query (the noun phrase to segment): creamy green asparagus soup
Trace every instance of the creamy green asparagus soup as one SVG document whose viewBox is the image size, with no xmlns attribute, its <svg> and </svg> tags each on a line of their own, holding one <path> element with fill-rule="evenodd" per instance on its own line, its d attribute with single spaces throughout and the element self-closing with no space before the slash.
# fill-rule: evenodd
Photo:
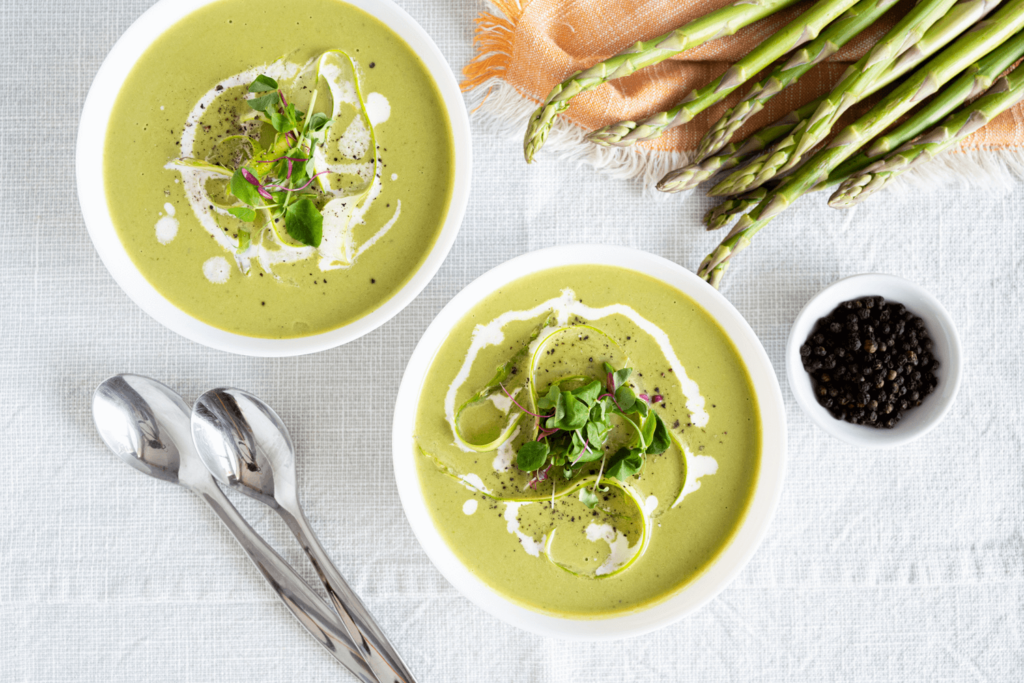
<svg viewBox="0 0 1024 683">
<path fill-rule="evenodd" d="M 218 328 L 253 337 L 280 338 L 311 335 L 342 326 L 364 316 L 392 297 L 420 267 L 436 240 L 447 214 L 453 179 L 453 147 L 447 111 L 428 70 L 406 43 L 373 17 L 338 0 L 220 0 L 194 12 L 162 34 L 135 65 L 117 97 L 107 130 L 104 165 L 107 200 L 116 229 L 131 258 L 154 287 L 183 311 Z"/>
<path fill-rule="evenodd" d="M 436 526 L 460 560 L 479 578 L 510 599 L 542 612 L 584 618 L 639 609 L 672 595 L 701 574 L 729 541 L 746 512 L 760 467 L 761 433 L 759 410 L 747 370 L 732 343 L 708 313 L 681 292 L 638 272 L 606 266 L 571 266 L 525 276 L 485 298 L 455 326 L 433 360 L 420 397 L 415 432 L 416 459 L 421 486 Z"/>
</svg>

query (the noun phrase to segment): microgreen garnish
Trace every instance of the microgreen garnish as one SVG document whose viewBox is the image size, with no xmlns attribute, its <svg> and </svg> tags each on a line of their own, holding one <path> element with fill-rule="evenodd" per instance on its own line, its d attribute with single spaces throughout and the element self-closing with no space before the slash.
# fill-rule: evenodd
<svg viewBox="0 0 1024 683">
<path fill-rule="evenodd" d="M 522 445 L 517 452 L 516 465 L 522 471 L 535 473 L 528 484 L 533 486 L 551 476 L 551 467 L 558 468 L 565 480 L 571 479 L 589 463 L 601 460 L 600 470 L 605 476 L 623 481 L 642 472 L 646 455 L 657 455 L 668 449 L 670 440 L 667 428 L 658 414 L 650 409 L 650 403 L 658 403 L 645 394 L 637 395 L 627 382 L 632 372 L 630 368 L 615 369 L 606 362 L 603 367 L 607 373 L 605 384 L 595 380 L 572 390 L 563 390 L 556 384 L 537 400 L 537 438 Z M 631 446 L 621 448 L 608 458 L 604 446 L 612 429 L 611 415 L 616 415 L 631 427 L 636 436 Z M 592 490 L 585 488 L 580 491 L 580 500 L 591 509 L 598 503 L 597 491 L 601 491 L 599 474 Z"/>
<path fill-rule="evenodd" d="M 227 211 L 241 220 L 245 222 L 251 222 L 256 220 L 256 211 L 247 207 L 229 207 Z"/>
<path fill-rule="evenodd" d="M 250 206 L 259 206 L 263 204 L 260 197 L 264 197 L 272 200 L 272 196 L 267 191 L 263 189 L 258 179 L 248 169 L 240 168 L 235 170 L 230 183 L 230 188 L 231 192 L 237 199 Z"/>
<path fill-rule="evenodd" d="M 265 75 L 259 75 L 249 86 L 248 91 L 253 93 L 275 91 L 279 88 L 278 83 L 273 79 Z"/>
<path fill-rule="evenodd" d="M 309 104 L 309 112 L 302 112 L 288 102 L 277 81 L 261 73 L 248 87 L 248 91 L 256 96 L 247 100 L 248 106 L 262 115 L 261 120 L 275 130 L 274 142 L 265 151 L 256 137 L 247 138 L 253 152 L 235 168 L 223 170 L 231 175 L 227 188 L 240 205 L 229 207 L 226 211 L 244 223 L 255 223 L 261 210 L 269 213 L 269 226 L 282 222 L 288 235 L 302 245 L 320 247 L 323 233 L 323 216 L 320 209 L 327 199 L 313 182 L 327 171 L 316 174 L 313 161 L 315 149 L 324 144 L 332 120 L 321 112 L 312 112 L 317 98 L 317 90 L 313 91 Z M 252 243 L 252 229 L 240 229 L 238 251 L 243 253 Z"/>
<path fill-rule="evenodd" d="M 321 242 L 323 217 L 312 201 L 307 198 L 303 198 L 288 206 L 285 216 L 286 226 L 289 235 L 301 243 L 314 246 L 318 246 Z"/>
<path fill-rule="evenodd" d="M 591 490 L 587 488 L 582 488 L 579 493 L 579 498 L 588 508 L 592 508 L 596 506 L 599 500 L 596 494 Z"/>
</svg>

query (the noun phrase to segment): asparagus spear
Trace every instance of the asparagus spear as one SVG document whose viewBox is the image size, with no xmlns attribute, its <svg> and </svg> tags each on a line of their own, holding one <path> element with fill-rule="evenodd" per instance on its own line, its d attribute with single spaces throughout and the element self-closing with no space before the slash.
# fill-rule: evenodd
<svg viewBox="0 0 1024 683">
<path fill-rule="evenodd" d="M 884 158 L 871 164 L 862 173 L 846 179 L 831 197 L 828 204 L 834 208 L 849 208 L 882 188 L 893 179 L 913 167 L 927 162 L 956 145 L 967 136 L 988 124 L 994 118 L 1024 99 L 1024 69 L 1018 69 L 1007 76 L 1000 78 L 987 92 L 984 96 L 949 117 L 934 129 L 904 145 Z"/>
<path fill-rule="evenodd" d="M 709 231 L 720 229 L 729 223 L 735 215 L 745 213 L 758 204 L 767 194 L 769 188 L 762 186 L 746 194 L 727 199 L 722 203 L 706 212 L 703 222 Z"/>
<path fill-rule="evenodd" d="M 704 87 L 690 92 L 686 98 L 673 108 L 656 114 L 639 123 L 627 120 L 591 132 L 588 137 L 591 141 L 604 146 L 629 146 L 639 142 L 656 138 L 671 128 L 689 122 L 698 114 L 726 97 L 771 63 L 788 52 L 808 41 L 815 39 L 822 30 L 858 1 L 856 0 L 819 0 L 798 17 L 770 37 L 729 68 L 721 77 Z"/>
<path fill-rule="evenodd" d="M 718 173 L 735 167 L 745 159 L 766 149 L 768 145 L 791 132 L 801 121 L 811 115 L 821 101 L 821 97 L 806 104 L 753 134 L 745 140 L 728 145 L 717 154 L 701 161 L 669 172 L 656 186 L 658 190 L 665 192 L 677 192 L 693 188 Z"/>
<path fill-rule="evenodd" d="M 978 23 L 922 68 L 907 79 L 860 119 L 843 129 L 829 145 L 817 153 L 765 197 L 749 214 L 742 216 L 727 236 L 712 253 L 705 258 L 697 274 L 717 287 L 732 257 L 749 245 L 752 238 L 798 198 L 828 178 L 829 174 L 897 119 L 976 61 L 1002 44 L 1024 26 L 1024 0 L 1010 0 L 993 17 Z"/>
<path fill-rule="evenodd" d="M 615 56 L 577 73 L 553 88 L 543 103 L 530 118 L 524 141 L 524 154 L 527 162 L 532 162 L 537 151 L 543 146 L 555 118 L 567 109 L 573 97 L 602 85 L 607 81 L 627 76 L 644 67 L 659 63 L 682 52 L 720 37 L 733 34 L 739 29 L 796 3 L 799 0 L 737 0 L 732 4 L 698 18 L 675 30 L 645 42 L 639 42 Z"/>
<path fill-rule="evenodd" d="M 906 50 L 867 86 L 859 95 L 860 99 L 864 99 L 914 68 L 932 54 L 943 47 L 1001 2 L 1001 0 L 960 0 L 959 5 L 933 25 L 922 38 Z M 746 192 L 784 171 L 794 167 L 805 154 L 795 154 L 800 139 L 804 137 L 806 131 L 794 131 L 793 135 L 753 160 L 748 165 L 733 172 L 708 193 L 714 196 L 738 194 Z M 865 65 L 870 54 L 850 68 L 830 95 L 830 99 L 846 82 L 851 73 L 855 74 Z M 899 24 L 886 36 L 893 36 L 899 28 Z M 850 107 L 854 102 L 847 102 L 844 106 Z M 894 42 L 899 42 L 898 35 Z M 820 106 L 827 106 L 827 101 Z"/>
<path fill-rule="evenodd" d="M 677 192 L 693 188 L 709 178 L 722 171 L 728 170 L 740 164 L 747 156 L 738 152 L 743 143 L 729 143 L 716 155 L 695 163 L 670 171 L 656 184 L 656 189 L 663 192 Z"/>
<path fill-rule="evenodd" d="M 759 187 L 776 176 L 791 157 L 800 136 L 807 127 L 810 117 L 802 119 L 789 133 L 774 144 L 771 149 L 763 153 L 732 173 L 707 192 L 708 196 L 729 196 L 743 194 Z"/>
<path fill-rule="evenodd" d="M 728 110 L 705 134 L 699 144 L 695 161 L 699 162 L 718 152 L 750 118 L 760 112 L 771 98 L 795 82 L 817 64 L 826 59 L 878 19 L 895 4 L 897 0 L 862 0 L 831 25 L 816 39 L 796 52 L 784 63 L 775 68 L 770 74 L 752 88 L 736 106 Z"/>
</svg>

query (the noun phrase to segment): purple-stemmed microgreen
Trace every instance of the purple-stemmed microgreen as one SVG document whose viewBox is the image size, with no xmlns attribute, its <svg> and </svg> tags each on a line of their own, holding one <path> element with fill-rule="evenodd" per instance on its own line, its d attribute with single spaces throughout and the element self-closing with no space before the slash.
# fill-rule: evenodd
<svg viewBox="0 0 1024 683">
<path fill-rule="evenodd" d="M 273 196 L 267 188 L 263 186 L 257 177 L 250 171 L 243 167 L 236 170 L 246 182 L 253 186 L 258 194 L 265 199 L 273 201 Z"/>
</svg>

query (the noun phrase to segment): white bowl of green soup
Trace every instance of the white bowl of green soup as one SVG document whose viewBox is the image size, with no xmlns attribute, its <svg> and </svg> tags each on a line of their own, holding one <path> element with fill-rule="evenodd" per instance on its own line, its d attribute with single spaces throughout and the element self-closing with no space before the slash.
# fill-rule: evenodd
<svg viewBox="0 0 1024 683">
<path fill-rule="evenodd" d="M 343 344 L 382 325 L 408 304 L 433 277 L 452 245 L 464 214 L 470 183 L 471 149 L 467 114 L 455 78 L 433 41 L 406 13 L 389 0 L 162 0 L 140 17 L 118 41 L 99 70 L 84 107 L 78 134 L 76 169 L 79 196 L 86 224 L 102 261 L 125 292 L 150 315 L 175 332 L 207 346 L 245 355 L 280 356 L 310 353 Z"/>
<path fill-rule="evenodd" d="M 565 246 L 522 255 L 485 274 L 455 297 L 434 320 L 415 349 L 398 393 L 393 430 L 393 457 L 400 498 L 417 539 L 440 572 L 471 601 L 508 623 L 543 635 L 575 639 L 612 639 L 642 634 L 677 620 L 708 602 L 741 571 L 766 533 L 781 492 L 785 460 L 786 422 L 778 381 L 758 338 L 732 305 L 715 290 L 678 265 L 654 255 L 621 247 Z"/>
</svg>

